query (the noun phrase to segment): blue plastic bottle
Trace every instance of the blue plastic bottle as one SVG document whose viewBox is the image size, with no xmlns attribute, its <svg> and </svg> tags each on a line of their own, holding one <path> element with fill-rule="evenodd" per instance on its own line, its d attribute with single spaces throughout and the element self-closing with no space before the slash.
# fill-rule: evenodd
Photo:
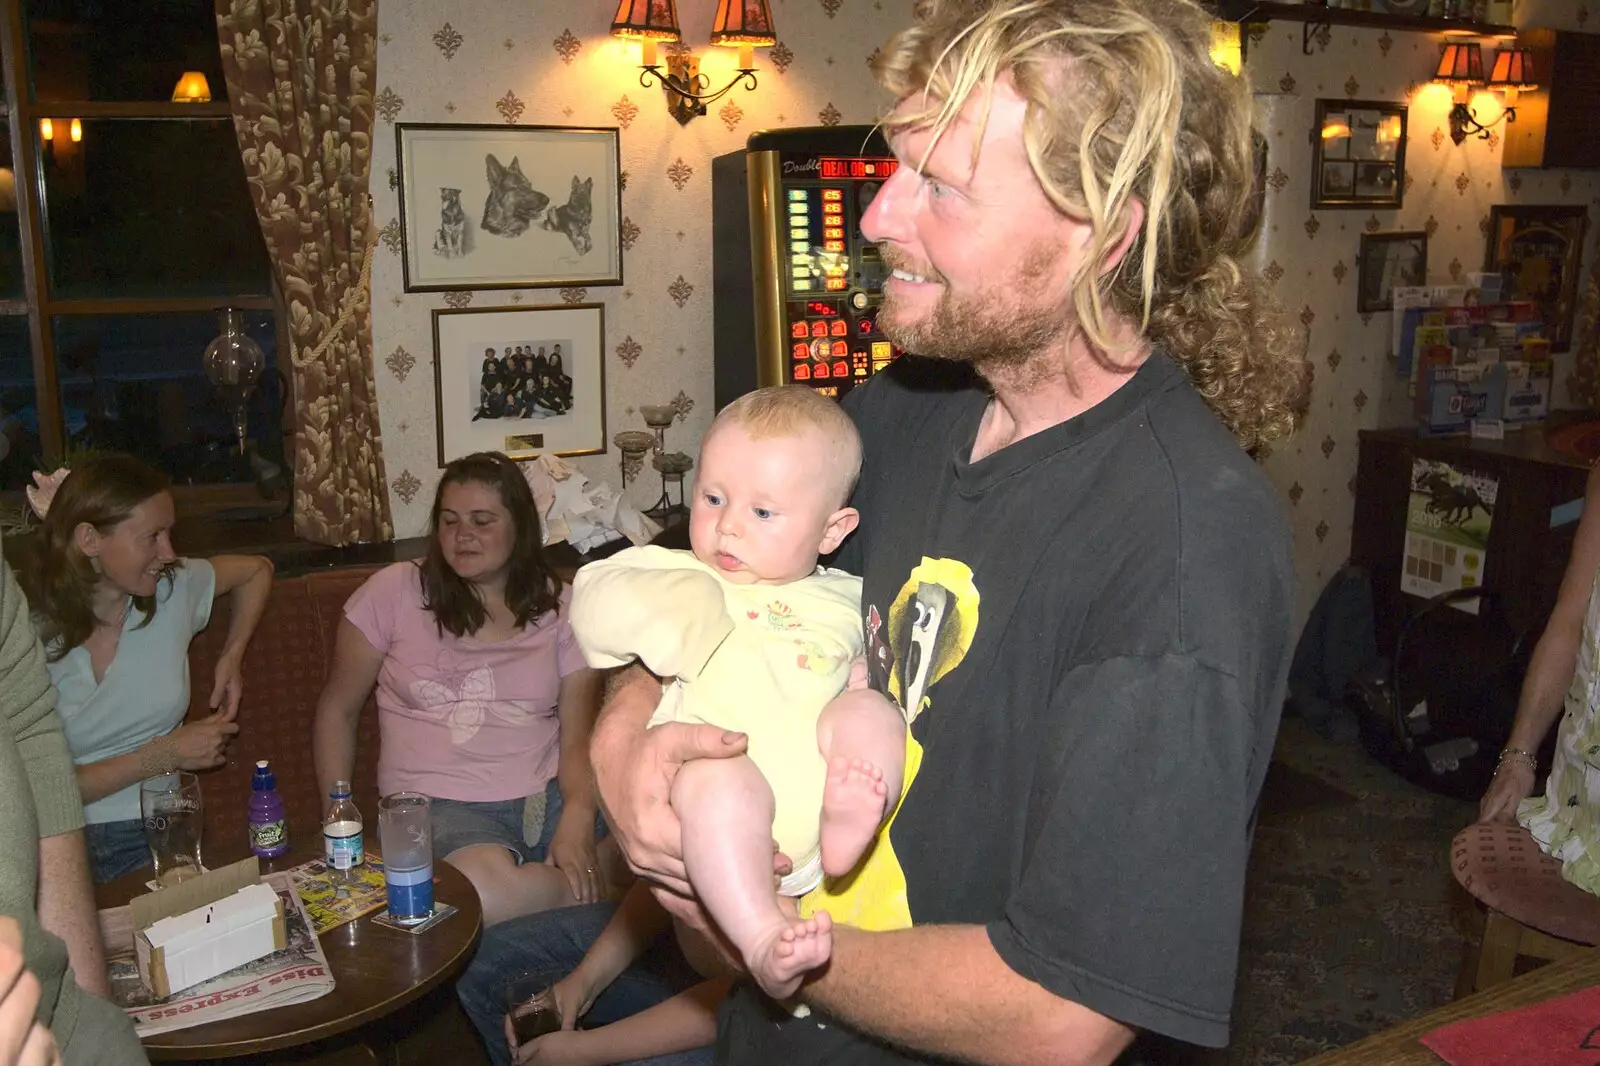
<svg viewBox="0 0 1600 1066">
<path fill-rule="evenodd" d="M 285 809 L 275 785 L 275 777 L 266 760 L 256 762 L 252 783 L 252 791 L 248 815 L 248 827 L 252 851 L 261 858 L 274 858 L 284 855 L 289 849 Z"/>
</svg>

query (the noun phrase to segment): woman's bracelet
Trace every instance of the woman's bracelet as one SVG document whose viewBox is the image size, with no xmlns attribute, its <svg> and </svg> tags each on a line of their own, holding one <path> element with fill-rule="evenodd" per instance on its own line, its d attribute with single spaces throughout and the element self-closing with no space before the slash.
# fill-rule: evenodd
<svg viewBox="0 0 1600 1066">
<path fill-rule="evenodd" d="M 1530 769 L 1537 771 L 1537 760 L 1534 754 L 1524 749 L 1507 747 L 1499 755 L 1496 762 L 1496 773 L 1508 758 L 1518 758 L 1524 760 Z"/>
<path fill-rule="evenodd" d="M 169 735 L 155 738 L 139 749 L 140 771 L 144 778 L 155 777 L 171 773 L 179 768 L 179 759 L 176 742 Z"/>
</svg>

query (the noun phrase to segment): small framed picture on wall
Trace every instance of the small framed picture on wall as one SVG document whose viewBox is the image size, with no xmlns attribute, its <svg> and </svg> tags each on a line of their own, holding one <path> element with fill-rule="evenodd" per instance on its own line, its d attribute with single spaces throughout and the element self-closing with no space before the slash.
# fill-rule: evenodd
<svg viewBox="0 0 1600 1066">
<path fill-rule="evenodd" d="M 1407 106 L 1390 102 L 1328 99 L 1317 99 L 1313 132 L 1312 209 L 1335 208 L 1399 209 L 1403 204 Z"/>
<path fill-rule="evenodd" d="M 1393 309 L 1393 290 L 1399 286 L 1421 286 L 1426 284 L 1428 236 L 1424 231 L 1386 233 L 1362 233 L 1360 243 L 1357 300 L 1357 312 L 1367 313 Z"/>
<path fill-rule="evenodd" d="M 500 451 L 517 461 L 545 454 L 576 455 L 606 452 L 603 304 L 578 304 L 561 306 L 440 309 L 432 311 L 435 355 L 436 415 L 439 465 L 477 451 Z"/>
<path fill-rule="evenodd" d="M 1531 301 L 1539 306 L 1552 352 L 1567 352 L 1571 346 L 1574 314 L 1578 300 L 1579 276 L 1588 221 L 1587 207 L 1581 205 L 1495 205 L 1490 208 L 1488 244 L 1484 270 L 1505 275 L 1507 299 Z"/>
</svg>

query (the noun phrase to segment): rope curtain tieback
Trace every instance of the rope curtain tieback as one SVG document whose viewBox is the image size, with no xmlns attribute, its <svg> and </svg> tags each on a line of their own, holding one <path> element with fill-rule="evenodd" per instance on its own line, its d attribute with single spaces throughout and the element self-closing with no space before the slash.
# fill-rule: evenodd
<svg viewBox="0 0 1600 1066">
<path fill-rule="evenodd" d="M 298 369 L 303 369 L 320 359 L 343 330 L 352 320 L 358 308 L 360 295 L 364 292 L 370 294 L 372 261 L 376 242 L 369 195 L 369 209 L 366 239 L 364 243 L 363 264 L 359 283 L 349 288 L 341 297 L 339 314 L 335 321 L 309 356 L 302 358 L 291 356 L 294 366 Z"/>
</svg>

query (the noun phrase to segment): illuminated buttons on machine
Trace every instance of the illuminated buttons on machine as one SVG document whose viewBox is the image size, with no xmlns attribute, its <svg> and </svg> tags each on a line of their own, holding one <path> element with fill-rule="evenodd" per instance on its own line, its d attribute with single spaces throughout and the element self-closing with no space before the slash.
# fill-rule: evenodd
<svg viewBox="0 0 1600 1066">
<path fill-rule="evenodd" d="M 791 290 L 796 291 L 810 291 L 813 287 L 811 245 L 811 209 L 805 189 L 791 189 L 787 191 L 790 245 Z"/>
</svg>

